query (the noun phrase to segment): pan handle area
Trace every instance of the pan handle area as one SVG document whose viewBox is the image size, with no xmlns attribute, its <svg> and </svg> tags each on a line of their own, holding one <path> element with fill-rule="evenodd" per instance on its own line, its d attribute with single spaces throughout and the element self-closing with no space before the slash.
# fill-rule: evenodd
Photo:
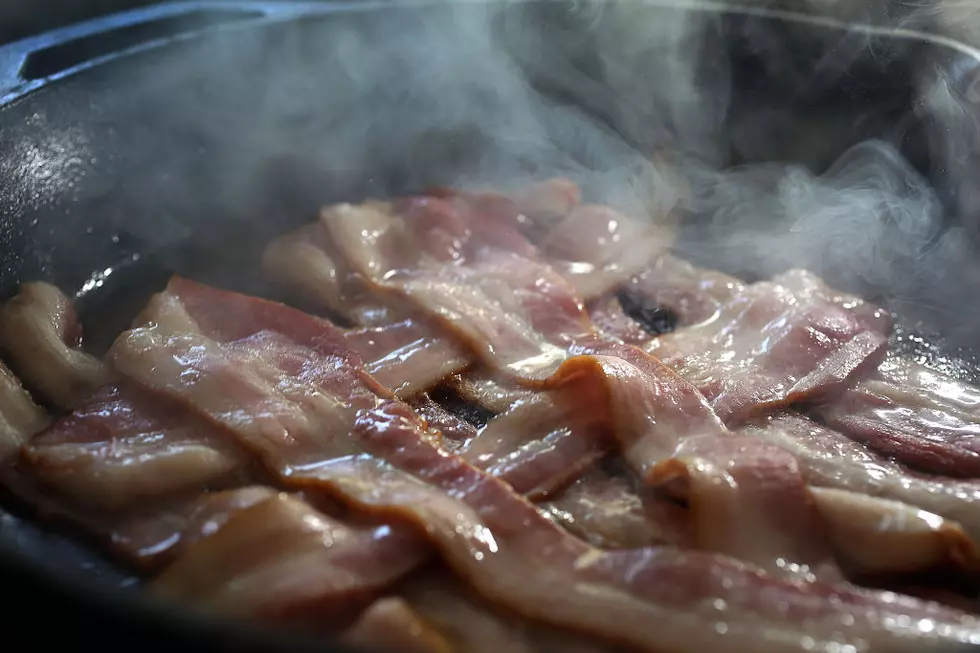
<svg viewBox="0 0 980 653">
<path fill-rule="evenodd" d="M 267 2 L 247 1 L 199 1 L 166 3 L 114 14 L 79 23 L 5 45 L 0 47 L 0 105 L 7 103 L 50 82 L 121 56 L 149 49 L 216 30 L 264 22 L 287 20 L 310 14 L 330 13 L 355 8 L 364 8 L 365 2 Z"/>
</svg>

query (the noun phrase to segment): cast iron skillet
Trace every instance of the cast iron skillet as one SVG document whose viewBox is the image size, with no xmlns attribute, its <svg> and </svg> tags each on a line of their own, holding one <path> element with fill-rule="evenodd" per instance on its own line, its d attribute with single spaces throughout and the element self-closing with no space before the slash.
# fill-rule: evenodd
<svg viewBox="0 0 980 653">
<path fill-rule="evenodd" d="M 76 295 L 92 349 L 102 349 L 172 271 L 249 292 L 268 293 L 255 269 L 262 246 L 273 235 L 308 220 L 320 203 L 410 192 L 429 184 L 543 174 L 603 172 L 633 148 L 645 154 L 670 138 L 672 125 L 652 122 L 636 88 L 656 83 L 657 50 L 631 52 L 635 86 L 609 84 L 609 19 L 617 4 L 539 0 L 507 3 L 491 11 L 486 3 L 177 3 L 139 10 L 82 24 L 0 48 L 0 289 L 9 294 L 20 281 L 45 279 Z M 701 49 L 708 63 L 698 77 L 710 101 L 719 69 L 731 75 L 731 102 L 714 107 L 723 118 L 711 132 L 682 145 L 715 162 L 800 161 L 819 171 L 850 145 L 872 137 L 894 143 L 937 189 L 950 223 L 972 233 L 976 211 L 970 185 L 977 176 L 976 87 L 980 53 L 964 45 L 917 33 L 846 25 L 794 15 L 705 4 L 629 2 L 636 24 L 665 24 L 683 14 L 712 20 L 713 28 Z M 97 639 L 101 647 L 206 648 L 217 644 L 233 650 L 298 650 L 323 645 L 198 618 L 144 598 L 120 572 L 85 548 L 0 510 L 0 586 L 14 606 L 5 608 L 5 620 L 17 625 L 19 613 L 46 623 L 29 633 L 34 647 L 67 636 Z M 543 106 L 517 106 L 499 85 L 502 70 L 519 76 L 548 99 Z M 939 79 L 962 116 L 936 115 L 921 90 Z M 473 54 L 471 26 L 493 13 L 484 51 Z M 569 124 L 586 125 L 600 135 L 584 144 L 562 131 Z M 951 357 L 968 376 L 976 367 L 966 351 Z M 506 65 L 485 62 L 485 52 L 505 53 Z M 889 288 L 870 289 L 887 301 Z M 550 119 L 573 115 L 572 123 Z"/>
</svg>

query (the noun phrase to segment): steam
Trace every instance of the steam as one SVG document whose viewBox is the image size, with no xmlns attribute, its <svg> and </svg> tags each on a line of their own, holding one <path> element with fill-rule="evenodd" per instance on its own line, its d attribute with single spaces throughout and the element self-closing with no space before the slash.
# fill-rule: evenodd
<svg viewBox="0 0 980 653">
<path fill-rule="evenodd" d="M 696 8 L 628 2 L 501 1 L 484 3 L 433 3 L 424 9 L 393 4 L 384 11 L 338 15 L 315 26 L 281 27 L 266 37 L 227 37 L 162 71 L 177 80 L 195 70 L 208 80 L 192 99 L 160 119 L 168 128 L 197 133 L 209 156 L 221 158 L 220 176 L 196 182 L 214 197 L 209 211 L 260 217 L 251 236 L 260 239 L 309 219 L 316 203 L 417 191 L 430 184 L 504 188 L 560 174 L 577 180 L 591 199 L 608 201 L 644 220 L 662 220 L 669 213 L 685 215 L 677 249 L 692 260 L 756 279 L 793 267 L 807 267 L 836 285 L 882 301 L 914 319 L 927 319 L 954 337 L 967 337 L 980 319 L 980 309 L 964 309 L 980 270 L 962 239 L 972 229 L 964 223 L 949 228 L 950 216 L 980 212 L 973 171 L 980 142 L 973 97 L 959 72 L 936 64 L 912 41 Z M 129 227 L 140 239 L 152 241 L 186 232 L 188 221 L 171 213 L 151 225 Z M 901 17 L 910 28 L 953 18 L 909 5 Z M 813 2 L 845 19 L 877 18 L 867 10 L 855 17 L 855 3 Z M 200 187 L 185 194 L 199 199 Z"/>
</svg>

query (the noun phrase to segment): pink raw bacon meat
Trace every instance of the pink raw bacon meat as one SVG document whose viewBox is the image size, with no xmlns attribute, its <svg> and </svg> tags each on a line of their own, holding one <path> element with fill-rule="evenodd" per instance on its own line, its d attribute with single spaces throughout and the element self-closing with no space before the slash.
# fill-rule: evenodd
<svg viewBox="0 0 980 653">
<path fill-rule="evenodd" d="M 884 353 L 890 324 L 887 314 L 854 298 L 843 299 L 805 271 L 794 271 L 773 280 L 750 285 L 725 304 L 713 320 L 657 337 L 646 349 L 674 368 L 707 396 L 718 415 L 728 423 L 737 423 L 755 415 L 792 402 L 812 402 L 825 399 L 843 391 L 850 381 L 872 371 Z"/>
<path fill-rule="evenodd" d="M 44 485 L 71 501 L 80 501 L 106 510 L 119 510 L 147 500 L 198 491 L 238 480 L 247 466 L 247 458 L 232 440 L 180 404 L 153 396 L 140 389 L 123 384 L 106 386 L 71 414 L 57 421 L 23 447 L 23 465 L 37 475 Z"/>
<path fill-rule="evenodd" d="M 600 552 L 562 532 L 504 484 L 438 449 L 406 405 L 393 403 L 380 406 L 363 398 L 357 384 L 326 377 L 316 385 L 342 402 L 301 402 L 293 419 L 280 414 L 291 407 L 279 397 L 295 396 L 285 377 L 303 370 L 282 362 L 281 345 L 261 333 L 224 351 L 200 339 L 166 338 L 138 329 L 115 343 L 112 358 L 118 369 L 182 401 L 228 428 L 244 446 L 256 452 L 287 482 L 327 490 L 365 510 L 410 521 L 431 537 L 447 561 L 483 594 L 532 618 L 586 631 L 648 650 L 698 651 L 721 644 L 761 651 L 795 650 L 804 636 L 825 643 L 868 643 L 872 649 L 920 651 L 973 637 L 977 623 L 963 614 L 918 601 L 816 583 L 802 585 L 776 579 L 725 558 L 669 549 L 648 549 L 614 554 Z M 341 441 L 338 432 L 322 429 L 317 412 L 337 410 L 354 418 L 354 437 Z M 942 626 L 930 634 L 901 625 L 900 615 L 933 619 Z M 346 379 L 357 371 L 315 366 Z M 326 422 L 347 425 L 350 417 L 336 416 Z M 713 625 L 720 620 L 727 624 L 723 635 Z M 720 611 L 708 599 L 725 601 Z M 269 418 L 253 420 L 257 409 Z M 367 410 L 353 416 L 359 405 Z"/>
<path fill-rule="evenodd" d="M 831 426 L 874 449 L 914 468 L 953 477 L 980 478 L 980 390 L 974 387 L 910 361 L 891 356 L 880 365 L 876 373 L 845 392 L 843 396 L 817 409 L 817 414 Z"/>
</svg>

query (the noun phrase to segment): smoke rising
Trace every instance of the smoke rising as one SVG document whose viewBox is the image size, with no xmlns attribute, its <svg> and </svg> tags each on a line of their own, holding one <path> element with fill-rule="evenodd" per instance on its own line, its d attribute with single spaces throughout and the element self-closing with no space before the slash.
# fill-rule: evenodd
<svg viewBox="0 0 980 653">
<path fill-rule="evenodd" d="M 949 224 L 951 215 L 980 211 L 973 172 L 980 139 L 973 96 L 953 58 L 918 42 L 712 9 L 627 2 L 498 1 L 432 4 L 423 10 L 403 5 L 267 30 L 263 36 L 227 35 L 157 66 L 153 83 L 187 86 L 193 91 L 143 122 L 181 136 L 173 152 L 158 153 L 167 166 L 185 166 L 168 182 L 159 181 L 159 167 L 137 179 L 136 187 L 163 198 L 158 220 L 128 224 L 127 231 L 145 243 L 183 238 L 196 221 L 222 215 L 257 218 L 239 239 L 257 242 L 310 218 L 317 203 L 416 191 L 432 184 L 503 188 L 559 174 L 576 179 L 591 199 L 609 201 L 641 219 L 662 220 L 668 213 L 684 215 L 677 248 L 684 257 L 751 278 L 766 277 L 790 267 L 807 267 L 839 287 L 860 292 L 966 341 L 980 317 L 969 298 L 980 271 L 973 259 L 970 222 Z M 197 162 L 188 163 L 181 152 L 188 134 L 199 142 Z M 909 12 L 903 20 L 917 26 L 921 13 Z M 146 205 L 145 194 L 134 193 L 133 204 Z"/>
</svg>

